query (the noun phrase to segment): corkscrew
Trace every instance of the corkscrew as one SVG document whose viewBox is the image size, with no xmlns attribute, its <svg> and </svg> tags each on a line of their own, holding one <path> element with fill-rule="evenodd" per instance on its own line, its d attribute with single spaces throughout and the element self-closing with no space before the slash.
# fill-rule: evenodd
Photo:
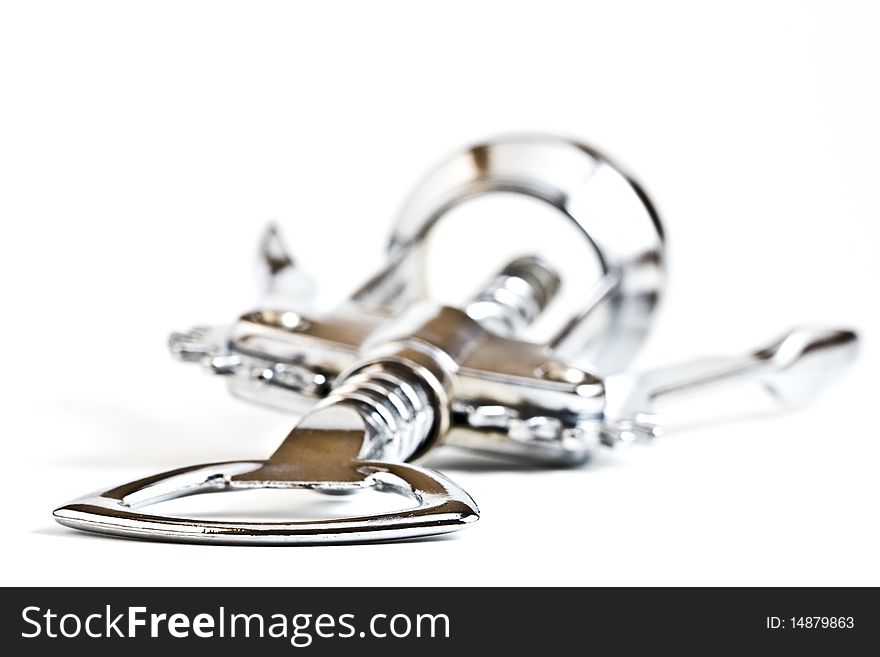
<svg viewBox="0 0 880 657">
<path fill-rule="evenodd" d="M 468 493 L 436 471 L 418 465 L 431 451 L 449 446 L 552 465 L 581 463 L 601 447 L 654 438 L 662 432 L 667 403 L 725 385 L 757 384 L 787 406 L 805 403 L 835 371 L 844 369 L 857 354 L 857 337 L 852 331 L 802 327 L 791 330 L 775 342 L 742 357 L 706 359 L 642 373 L 625 371 L 647 335 L 665 283 L 665 248 L 660 220 L 643 190 L 608 159 L 589 147 L 564 139 L 529 135 L 490 140 L 453 155 L 432 172 L 408 199 L 392 231 L 386 264 L 332 312 L 312 311 L 314 285 L 284 245 L 280 232 L 270 225 L 261 242 L 260 263 L 265 282 L 263 302 L 229 326 L 199 327 L 169 337 L 171 353 L 227 380 L 232 394 L 253 402 L 288 410 L 300 419 L 270 458 L 185 467 L 83 497 L 54 511 L 58 522 L 76 529 L 135 538 L 203 543 L 280 544 L 366 542 L 447 533 L 477 521 L 479 509 Z M 538 220 L 521 238 L 520 253 L 504 260 L 468 300 L 454 307 L 432 300 L 424 269 L 430 235 L 451 209 L 475 197 L 502 192 L 539 200 L 575 229 L 571 247 L 557 257 L 552 245 L 541 245 L 545 226 Z M 174 497 L 255 488 L 311 489 L 332 494 L 370 489 L 403 495 L 413 502 L 408 509 L 381 514 L 314 521 L 248 522 L 151 515 L 144 507 Z M 575 266 L 582 258 L 597 261 L 601 271 L 594 281 L 582 281 Z M 540 341 L 531 328 L 559 303 L 566 303 Z"/>
</svg>

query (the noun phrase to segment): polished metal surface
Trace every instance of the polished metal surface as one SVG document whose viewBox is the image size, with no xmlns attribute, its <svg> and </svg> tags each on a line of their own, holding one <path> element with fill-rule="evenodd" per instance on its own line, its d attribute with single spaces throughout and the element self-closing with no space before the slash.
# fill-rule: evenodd
<svg viewBox="0 0 880 657">
<path fill-rule="evenodd" d="M 356 461 L 351 464 L 363 475 L 362 480 L 351 485 L 340 486 L 333 482 L 302 482 L 291 480 L 268 480 L 255 483 L 239 477 L 258 471 L 266 464 L 262 462 L 233 462 L 193 466 L 172 471 L 78 499 L 56 510 L 55 517 L 60 524 L 80 530 L 129 538 L 191 543 L 264 545 L 350 543 L 403 539 L 452 532 L 460 529 L 477 519 L 476 507 L 470 496 L 443 476 L 409 464 Z M 139 510 L 148 505 L 182 496 L 256 488 L 307 488 L 330 491 L 352 488 L 371 488 L 408 497 L 416 503 L 413 508 L 380 516 L 353 517 L 320 521 L 261 522 L 235 522 L 150 515 Z"/>
<path fill-rule="evenodd" d="M 597 281 L 578 281 L 582 302 L 572 309 L 550 342 L 559 356 L 587 364 L 603 375 L 622 370 L 631 362 L 646 336 L 665 281 L 665 254 L 663 232 L 658 215 L 643 190 L 616 165 L 590 147 L 565 139 L 544 135 L 513 135 L 477 144 L 448 158 L 426 177 L 407 200 L 394 227 L 389 248 L 390 264 L 356 293 L 354 299 L 360 303 L 397 308 L 425 295 L 420 262 L 424 245 L 435 225 L 454 207 L 477 196 L 501 192 L 518 194 L 549 204 L 581 230 L 585 258 L 597 257 L 604 275 Z M 533 237 L 540 235 L 541 228 L 535 225 Z"/>
<path fill-rule="evenodd" d="M 768 347 L 741 358 L 707 359 L 641 374 L 620 372 L 636 354 L 651 322 L 664 280 L 663 232 L 656 214 L 640 189 L 604 157 L 582 145 L 552 137 L 526 136 L 496 140 L 472 147 L 441 164 L 412 195 L 393 231 L 388 264 L 331 313 L 315 313 L 311 304 L 314 287 L 285 248 L 276 227 L 268 228 L 258 254 L 266 292 L 260 305 L 228 327 L 200 327 L 170 336 L 169 349 L 181 360 L 200 363 L 208 372 L 228 378 L 233 395 L 290 411 L 301 418 L 270 459 L 194 466 L 152 477 L 77 500 L 55 511 L 57 521 L 77 529 L 139 538 L 208 543 L 286 544 L 388 540 L 455 531 L 475 521 L 480 513 L 470 496 L 437 472 L 408 464 L 445 445 L 551 464 L 582 463 L 601 445 L 612 446 L 660 434 L 669 402 L 734 383 L 760 383 L 785 404 L 801 403 L 856 356 L 857 337 L 848 330 L 796 329 Z M 602 268 L 596 281 L 572 280 L 563 262 L 526 254 L 502 264 L 469 301 L 456 308 L 427 300 L 420 272 L 428 235 L 449 209 L 470 198 L 501 189 L 547 203 L 579 228 L 578 253 L 596 255 Z M 402 512 L 334 520 L 266 523 L 208 521 L 147 514 L 141 508 L 172 497 L 250 488 L 306 488 L 333 494 L 370 488 L 409 496 L 415 506 Z M 530 342 L 524 337 L 566 284 L 584 292 L 547 343 Z"/>
<path fill-rule="evenodd" d="M 782 407 L 801 407 L 814 399 L 820 391 L 853 363 L 858 353 L 858 338 L 853 331 L 798 326 L 768 346 L 739 357 L 703 358 L 637 374 L 612 376 L 605 380 L 607 397 L 602 430 L 604 440 L 626 442 L 640 438 L 650 438 L 659 435 L 676 411 L 676 402 L 702 396 L 721 388 L 754 385 L 762 386 Z"/>
</svg>

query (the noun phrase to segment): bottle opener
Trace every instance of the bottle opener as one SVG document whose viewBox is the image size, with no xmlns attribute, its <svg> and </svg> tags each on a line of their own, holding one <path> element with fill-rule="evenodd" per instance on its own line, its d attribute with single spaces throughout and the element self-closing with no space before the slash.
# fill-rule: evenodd
<svg viewBox="0 0 880 657">
<path fill-rule="evenodd" d="M 387 264 L 334 311 L 320 314 L 308 311 L 311 282 L 284 247 L 276 228 L 267 229 L 260 252 L 268 300 L 227 327 L 199 328 L 170 336 L 170 349 L 180 360 L 197 362 L 227 379 L 234 395 L 259 403 L 287 409 L 302 417 L 270 458 L 187 466 L 83 497 L 54 511 L 57 522 L 76 529 L 133 538 L 200 543 L 303 544 L 379 541 L 453 532 L 476 521 L 480 512 L 470 496 L 441 473 L 413 464 L 444 444 L 553 465 L 583 463 L 599 447 L 655 437 L 664 425 L 659 404 L 730 383 L 759 383 L 786 405 L 805 403 L 828 378 L 830 371 L 845 368 L 855 357 L 858 339 L 852 331 L 797 328 L 770 345 L 740 358 L 706 359 L 640 374 L 623 373 L 645 338 L 664 285 L 664 239 L 660 221 L 644 192 L 614 164 L 591 148 L 558 137 L 524 136 L 485 142 L 453 156 L 427 177 L 406 203 L 390 237 Z M 529 251 L 543 236 L 540 224 L 524 237 L 527 251 L 501 264 L 483 288 L 459 308 L 430 301 L 424 275 L 427 237 L 450 209 L 475 196 L 497 192 L 525 195 L 549 205 L 577 229 L 568 258 Z M 242 522 L 150 515 L 144 507 L 174 497 L 257 488 L 312 489 L 332 494 L 372 488 L 406 496 L 414 502 L 410 509 L 383 514 L 318 521 Z M 529 330 L 564 289 L 573 290 L 576 298 L 543 342 L 528 340 Z M 602 275 L 588 285 L 569 273 L 572 258 L 598 259 Z"/>
</svg>

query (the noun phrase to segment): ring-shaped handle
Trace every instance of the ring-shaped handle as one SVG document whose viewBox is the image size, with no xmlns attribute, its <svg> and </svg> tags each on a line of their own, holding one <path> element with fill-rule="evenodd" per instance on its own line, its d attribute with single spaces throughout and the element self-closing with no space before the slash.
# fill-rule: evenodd
<svg viewBox="0 0 880 657">
<path fill-rule="evenodd" d="M 453 155 L 428 174 L 408 198 L 395 224 L 389 245 L 392 264 L 354 295 L 358 301 L 394 307 L 425 295 L 420 262 L 427 234 L 450 209 L 474 197 L 493 192 L 512 192 L 539 199 L 560 211 L 582 231 L 589 254 L 591 244 L 605 275 L 597 282 L 583 281 L 583 300 L 549 343 L 560 357 L 590 363 L 601 375 L 619 371 L 628 365 L 644 341 L 665 281 L 665 257 L 663 231 L 659 218 L 643 189 L 607 158 L 588 146 L 566 139 L 544 135 L 515 135 L 483 142 Z M 537 235 L 543 230 L 541 226 L 534 227 Z"/>
<path fill-rule="evenodd" d="M 268 545 L 350 543 L 396 540 L 452 532 L 463 528 L 478 519 L 479 510 L 469 495 L 451 481 L 434 471 L 412 465 L 359 460 L 353 464 L 365 477 L 358 483 L 236 480 L 236 477 L 257 471 L 266 465 L 266 461 L 235 461 L 192 466 L 171 471 L 83 497 L 55 510 L 54 517 L 60 524 L 80 530 L 129 538 L 190 543 Z M 383 514 L 314 521 L 252 522 L 208 520 L 148 514 L 139 509 L 162 501 L 197 494 L 258 488 L 300 488 L 335 490 L 367 487 L 408 497 L 417 503 L 413 508 Z"/>
</svg>

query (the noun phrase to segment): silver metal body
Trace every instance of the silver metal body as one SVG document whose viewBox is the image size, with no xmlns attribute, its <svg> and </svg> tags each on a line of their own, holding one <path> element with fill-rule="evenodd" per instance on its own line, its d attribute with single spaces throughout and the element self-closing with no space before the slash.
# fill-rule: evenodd
<svg viewBox="0 0 880 657">
<path fill-rule="evenodd" d="M 201 328 L 171 336 L 170 350 L 183 360 L 199 362 L 211 372 L 228 377 L 233 393 L 248 400 L 290 410 L 301 419 L 270 459 L 188 467 L 79 499 L 55 511 L 57 521 L 78 529 L 141 538 L 195 542 L 282 544 L 385 540 L 454 531 L 478 519 L 478 510 L 470 496 L 440 474 L 411 464 L 442 444 L 554 464 L 581 463 L 598 447 L 657 435 L 661 428 L 660 403 L 722 384 L 751 381 L 763 384 L 785 403 L 798 403 L 821 384 L 830 369 L 845 367 L 855 355 L 857 339 L 852 332 L 798 329 L 772 345 L 743 358 L 706 360 L 638 375 L 622 373 L 642 344 L 664 283 L 663 235 L 657 215 L 637 185 L 599 154 L 581 145 L 552 137 L 526 136 L 486 142 L 453 156 L 432 173 L 409 199 L 391 235 L 388 264 L 335 311 L 319 315 L 307 311 L 313 286 L 285 249 L 276 230 L 267 231 L 261 251 L 267 299 L 257 310 L 244 314 L 231 327 Z M 578 228 L 584 255 L 597 258 L 602 274 L 595 282 L 568 281 L 554 263 L 527 253 L 502 265 L 471 301 L 456 309 L 427 300 L 421 269 L 427 237 L 448 210 L 474 196 L 501 191 L 532 197 L 551 205 Z M 157 501 L 185 495 L 255 487 L 312 489 L 336 493 L 370 487 L 411 497 L 416 506 L 399 513 L 319 522 L 247 523 L 150 516 L 139 509 Z M 550 340 L 539 345 L 522 338 L 527 328 L 553 302 L 561 283 L 582 288 L 581 303 L 570 308 Z"/>
</svg>

